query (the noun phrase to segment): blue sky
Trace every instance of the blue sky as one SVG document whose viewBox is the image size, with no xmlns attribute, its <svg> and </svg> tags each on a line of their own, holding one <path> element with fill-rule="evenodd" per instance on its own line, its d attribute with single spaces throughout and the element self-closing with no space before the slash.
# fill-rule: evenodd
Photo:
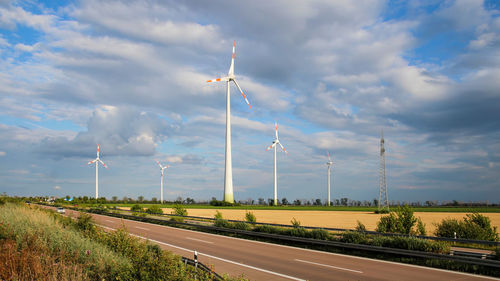
<svg viewBox="0 0 500 281">
<path fill-rule="evenodd" d="M 273 193 L 273 154 L 264 150 L 272 141 L 274 120 L 278 120 L 281 141 L 290 153 L 278 155 L 279 184 L 278 196 L 289 200 L 326 198 L 327 150 L 334 156 L 332 197 L 371 200 L 378 196 L 379 140 L 381 128 L 385 131 L 389 199 L 404 201 L 424 200 L 498 201 L 500 165 L 500 8 L 495 1 L 309 1 L 274 1 L 257 5 L 250 1 L 0 1 L 0 191 L 13 195 L 94 196 L 94 170 L 85 164 L 94 157 L 97 143 L 101 145 L 101 156 L 111 169 L 100 172 L 100 195 L 108 197 L 159 197 L 160 172 L 154 161 L 159 160 L 171 166 L 165 179 L 165 198 L 222 199 L 224 174 L 225 84 L 208 84 L 204 81 L 226 74 L 230 64 L 232 41 L 236 41 L 235 73 L 253 108 L 249 109 L 234 86 L 232 92 L 234 194 L 237 200 L 271 198 Z"/>
</svg>

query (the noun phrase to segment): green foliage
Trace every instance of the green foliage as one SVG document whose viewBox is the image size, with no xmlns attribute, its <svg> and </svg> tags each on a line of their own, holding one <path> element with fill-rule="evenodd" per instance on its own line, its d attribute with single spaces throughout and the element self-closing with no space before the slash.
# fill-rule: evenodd
<svg viewBox="0 0 500 281">
<path fill-rule="evenodd" d="M 454 238 L 454 232 L 456 232 L 457 238 L 466 239 L 497 241 L 499 240 L 499 237 L 496 226 L 491 227 L 491 222 L 489 217 L 483 215 L 478 213 L 474 213 L 470 214 L 466 214 L 462 222 L 456 219 L 447 218 L 441 221 L 443 222 L 437 224 L 436 227 L 435 235 L 439 237 L 445 237 Z"/>
<path fill-rule="evenodd" d="M 299 221 L 294 218 L 292 218 L 291 223 L 294 228 L 297 228 L 301 226 L 301 225 L 300 221 Z"/>
<path fill-rule="evenodd" d="M 86 213 L 80 213 L 78 217 L 75 225 L 78 230 L 84 233 L 87 237 L 91 237 L 95 235 L 96 234 L 96 230 L 92 216 Z"/>
<path fill-rule="evenodd" d="M 402 207 L 398 207 L 396 211 L 390 212 L 388 216 L 382 216 L 377 224 L 376 231 L 385 233 L 387 232 L 391 233 L 412 234 L 412 235 L 425 233 L 425 226 L 420 219 L 415 217 L 412 209 L 407 204 Z"/>
<path fill-rule="evenodd" d="M 372 239 L 371 245 L 377 246 L 395 248 L 427 252 L 442 253 L 444 254 L 449 253 L 450 247 L 448 243 L 437 241 L 426 240 L 418 238 L 412 237 L 406 237 L 400 236 L 390 237 L 378 236 Z"/>
<path fill-rule="evenodd" d="M 214 214 L 214 219 L 216 220 L 223 219 L 223 217 L 222 213 L 217 210 L 215 216 Z"/>
<path fill-rule="evenodd" d="M 307 238 L 310 238 L 322 240 L 328 240 L 330 236 L 329 232 L 323 229 L 314 229 L 309 232 L 309 237 Z"/>
<path fill-rule="evenodd" d="M 496 246 L 498 247 L 495 249 L 495 259 L 500 260 L 500 247 Z"/>
<path fill-rule="evenodd" d="M 245 215 L 245 219 L 247 222 L 254 223 L 257 221 L 255 216 L 252 212 L 248 212 L 248 210 Z"/>
<path fill-rule="evenodd" d="M 367 230 L 364 224 L 362 223 L 358 220 L 357 222 L 356 231 L 361 232 L 365 232 Z"/>
<path fill-rule="evenodd" d="M 427 232 L 426 231 L 425 225 L 420 218 L 418 218 L 417 223 L 417 234 L 423 236 L 425 236 Z"/>
<path fill-rule="evenodd" d="M 386 214 L 390 213 L 390 210 L 386 208 L 382 208 L 384 209 L 377 209 L 373 212 L 376 214 Z"/>
<path fill-rule="evenodd" d="M 243 222 L 235 222 L 232 224 L 232 228 L 236 229 L 245 230 L 251 230 L 252 226 L 247 223 Z"/>
<path fill-rule="evenodd" d="M 5 203 L 5 199 L 2 197 L 4 196 L 0 197 L 0 205 L 4 205 Z"/>
<path fill-rule="evenodd" d="M 177 204 L 173 206 L 173 209 L 172 214 L 182 216 L 188 216 L 188 212 L 187 211 L 184 207 L 183 205 Z"/>
<path fill-rule="evenodd" d="M 163 214 L 163 211 L 160 206 L 156 205 L 151 205 L 147 210 L 146 208 L 146 212 L 149 214 Z"/>
<path fill-rule="evenodd" d="M 131 211 L 136 212 L 143 212 L 144 210 L 142 206 L 138 204 L 133 205 L 130 209 Z"/>
<path fill-rule="evenodd" d="M 340 242 L 350 243 L 361 244 L 366 244 L 368 241 L 367 237 L 365 234 L 358 231 L 346 231 L 341 234 Z"/>
</svg>

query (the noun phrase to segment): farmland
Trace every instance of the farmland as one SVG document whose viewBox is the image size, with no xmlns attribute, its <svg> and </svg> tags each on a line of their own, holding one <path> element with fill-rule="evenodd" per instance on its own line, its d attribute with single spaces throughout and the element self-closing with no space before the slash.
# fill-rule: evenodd
<svg viewBox="0 0 500 281">
<path fill-rule="evenodd" d="M 310 226 L 336 228 L 354 229 L 359 221 L 365 225 L 368 230 L 375 230 L 376 224 L 383 215 L 374 213 L 373 209 L 363 210 L 357 210 L 357 208 L 348 208 L 344 207 L 342 211 L 336 211 L 332 210 L 324 211 L 307 209 L 307 207 L 298 207 L 294 209 L 271 208 L 265 209 L 247 208 L 242 207 L 222 208 L 191 208 L 187 205 L 188 211 L 188 215 L 213 218 L 217 211 L 221 212 L 225 219 L 240 220 L 244 220 L 246 211 L 251 211 L 256 217 L 258 222 L 274 223 L 281 224 L 289 224 L 293 218 L 301 222 L 302 226 Z M 484 213 L 476 209 L 454 208 L 454 212 L 448 211 L 428 211 L 422 212 L 420 208 L 416 208 L 415 216 L 420 217 L 425 224 L 429 234 L 433 233 L 435 229 L 435 224 L 446 218 L 451 218 L 462 219 L 468 213 L 474 211 L 483 213 L 491 219 L 492 225 L 500 228 L 500 213 L 496 212 Z M 171 213 L 172 208 L 163 208 L 163 213 Z M 440 208 L 428 208 L 432 210 L 440 210 Z M 123 207 L 122 208 L 127 209 L 130 207 Z"/>
</svg>

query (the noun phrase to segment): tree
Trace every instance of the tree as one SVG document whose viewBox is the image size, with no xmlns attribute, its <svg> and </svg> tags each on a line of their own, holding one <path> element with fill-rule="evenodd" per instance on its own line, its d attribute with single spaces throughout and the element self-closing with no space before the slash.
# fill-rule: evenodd
<svg viewBox="0 0 500 281">
<path fill-rule="evenodd" d="M 347 206 L 348 200 L 348 198 L 341 198 L 340 201 L 341 205 L 346 206 Z"/>
<path fill-rule="evenodd" d="M 268 205 L 270 206 L 274 205 L 274 199 L 268 198 Z"/>
<path fill-rule="evenodd" d="M 301 200 L 297 199 L 295 200 L 294 200 L 293 204 L 297 206 L 300 206 L 301 204 Z"/>
<path fill-rule="evenodd" d="M 112 201 L 115 202 L 119 199 L 118 198 L 117 196 L 112 196 Z"/>
<path fill-rule="evenodd" d="M 151 202 L 153 203 L 157 203 L 158 201 L 156 197 L 152 197 Z"/>
<path fill-rule="evenodd" d="M 285 198 L 284 198 L 281 200 L 283 206 L 284 205 L 288 205 L 289 203 L 287 199 Z"/>
<path fill-rule="evenodd" d="M 313 205 L 320 206 L 322 205 L 321 201 L 322 200 L 318 198 L 318 199 L 315 200 L 313 204 Z"/>
<path fill-rule="evenodd" d="M 138 195 L 138 201 L 142 203 L 144 200 L 144 196 L 140 195 L 139 197 Z"/>
<path fill-rule="evenodd" d="M 258 205 L 265 205 L 265 199 L 263 198 L 258 198 Z"/>
</svg>

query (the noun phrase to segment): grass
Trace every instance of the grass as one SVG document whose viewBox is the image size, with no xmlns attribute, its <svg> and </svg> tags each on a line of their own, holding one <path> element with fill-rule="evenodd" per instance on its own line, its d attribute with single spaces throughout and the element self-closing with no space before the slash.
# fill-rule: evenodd
<svg viewBox="0 0 500 281">
<path fill-rule="evenodd" d="M 197 204 L 190 204 L 188 205 L 182 205 L 187 209 L 224 209 L 247 210 L 281 210 L 304 211 L 350 211 L 373 212 L 377 211 L 377 207 L 339 206 L 292 206 L 294 205 L 278 206 L 252 205 L 230 206 L 216 206 Z M 446 206 L 438 207 L 435 206 L 431 207 L 412 207 L 415 212 L 462 212 L 466 213 L 470 212 L 489 213 L 500 213 L 500 207 L 480 207 Z M 138 204 L 145 208 L 154 205 L 159 206 L 162 208 L 173 208 L 178 204 L 162 204 L 136 203 L 108 203 L 103 206 L 129 207 Z M 81 207 L 88 207 L 95 206 L 95 204 L 77 204 Z"/>
<path fill-rule="evenodd" d="M 107 232 L 94 225 L 90 215 L 82 214 L 75 220 L 60 215 L 50 210 L 27 207 L 23 204 L 12 204 L 8 203 L 0 207 L 0 280 L 213 280 L 207 273 L 198 271 L 192 267 L 186 267 L 179 256 L 167 251 L 163 251 L 159 246 L 129 235 L 125 228 L 121 228 L 115 231 Z M 240 278 L 227 280 L 245 280 Z"/>
</svg>

